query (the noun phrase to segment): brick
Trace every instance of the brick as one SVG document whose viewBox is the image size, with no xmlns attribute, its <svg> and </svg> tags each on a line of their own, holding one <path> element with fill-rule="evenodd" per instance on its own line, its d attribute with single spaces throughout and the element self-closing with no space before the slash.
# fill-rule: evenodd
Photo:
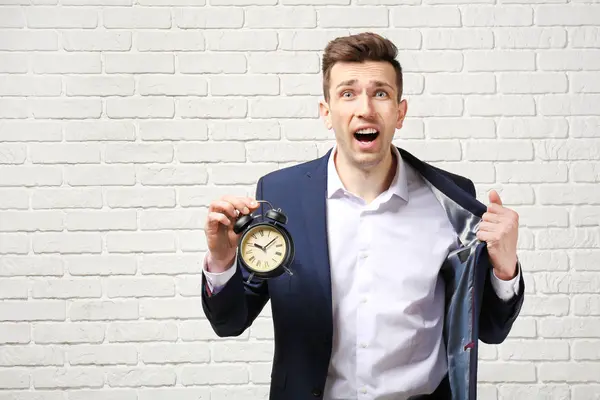
<svg viewBox="0 0 600 400">
<path fill-rule="evenodd" d="M 134 255 L 73 255 L 64 258 L 66 267 L 70 275 L 75 276 L 82 276 L 97 275 L 101 276 L 112 275 L 133 275 L 136 271 L 136 261 Z"/>
<path fill-rule="evenodd" d="M 206 239 L 204 232 L 200 230 L 191 231 L 189 230 L 181 230 L 177 232 L 177 240 L 179 244 L 178 250 L 180 250 L 183 252 L 204 252 L 208 250 L 207 248 Z"/>
<path fill-rule="evenodd" d="M 137 170 L 137 174 L 139 181 L 142 185 L 187 185 L 206 184 L 208 179 L 208 173 L 205 166 L 186 166 L 167 166 L 163 167 L 147 166 L 140 166 Z"/>
<path fill-rule="evenodd" d="M 574 315 L 583 316 L 593 316 L 600 315 L 600 296 L 596 295 L 577 295 L 573 297 L 573 305 Z"/>
<path fill-rule="evenodd" d="M 340 36 L 346 35 L 350 32 L 347 30 L 334 30 L 292 29 L 286 29 L 279 32 L 278 36 L 279 40 L 279 49 L 285 51 L 321 51 L 324 49 L 328 42 Z"/>
<path fill-rule="evenodd" d="M 135 278 L 124 277 L 120 278 L 109 278 L 106 283 L 106 293 L 108 298 L 129 297 L 169 297 L 175 295 L 175 291 L 173 279 L 169 278 Z"/>
<path fill-rule="evenodd" d="M 244 75 L 239 75 L 217 76 L 211 78 L 211 95 L 216 96 L 244 96 L 267 95 L 279 95 L 280 78 L 274 75 L 248 74 Z"/>
<path fill-rule="evenodd" d="M 85 76 L 81 77 L 66 77 L 66 96 L 130 96 L 134 94 L 135 84 L 133 77 L 96 76 L 90 77 Z"/>
<path fill-rule="evenodd" d="M 486 51 L 488 50 L 481 50 L 479 51 L 466 51 L 463 53 L 465 58 L 465 71 L 471 72 L 486 71 L 532 71 L 536 70 L 535 61 L 536 56 L 534 52 L 524 51 L 498 50 Z"/>
<path fill-rule="evenodd" d="M 119 364 L 136 365 L 138 361 L 138 352 L 135 346 L 130 345 L 110 344 L 100 344 L 96 345 L 83 345 L 70 347 L 67 351 L 67 356 L 70 365 L 114 365 Z M 87 399 L 91 397 L 81 397 Z"/>
<path fill-rule="evenodd" d="M 391 22 L 394 27 L 432 27 L 436 28 L 443 27 L 461 27 L 461 17 L 459 7 L 440 5 L 434 7 L 430 6 L 421 6 L 417 7 L 401 6 L 394 7 L 391 14 Z"/>
<path fill-rule="evenodd" d="M 58 186 L 62 184 L 62 172 L 59 167 L 51 166 L 32 166 L 28 165 L 18 166 L 0 166 L 0 186 L 23 186 L 27 187 L 40 186 Z"/>
<path fill-rule="evenodd" d="M 18 53 L 0 53 L 0 73 L 26 73 L 29 69 L 29 56 L 25 53 L 20 54 Z M 1 38 L 0 42 L 2 42 Z"/>
<path fill-rule="evenodd" d="M 254 341 L 244 342 L 232 342 L 218 342 L 213 344 L 213 360 L 218 363 L 221 362 L 232 362 L 241 361 L 243 362 L 272 361 L 273 353 L 273 343 L 271 342 Z"/>
<path fill-rule="evenodd" d="M 588 228 L 574 228 L 570 229 L 549 229 L 538 232 L 537 241 L 538 248 L 543 249 L 558 249 L 581 248 L 593 248 L 595 245 L 595 241 L 600 239 L 598 232 Z"/>
<path fill-rule="evenodd" d="M 600 158 L 600 143 L 597 139 L 581 140 L 557 140 L 541 140 L 535 143 L 536 151 L 536 157 L 542 160 L 567 160 L 571 161 L 584 160 L 592 160 Z"/>
<path fill-rule="evenodd" d="M 9 370 L 4 370 L 0 371 L 0 381 L 2 384 L 3 389 L 28 389 L 30 386 L 30 372 L 23 369 L 22 370 L 16 369 Z M 15 393 L 11 395 L 11 392 L 4 392 L 7 397 L 5 399 L 21 399 L 17 397 L 19 392 L 12 392 Z M 0 394 L 0 399 L 4 399 L 2 394 Z"/>
<path fill-rule="evenodd" d="M 509 28 L 500 28 L 494 29 L 494 35 L 497 47 L 501 49 L 539 49 L 562 48 L 566 47 L 567 43 L 567 31 L 563 28 L 547 28 L 529 27 L 519 28 L 511 27 Z"/>
<path fill-rule="evenodd" d="M 158 120 L 156 121 L 139 121 L 139 131 L 141 139 L 147 141 L 178 140 L 208 140 L 208 126 L 204 121 L 182 120 L 176 120 L 170 121 Z"/>
<path fill-rule="evenodd" d="M 29 232 L 40 231 L 62 231 L 64 227 L 64 219 L 62 213 L 55 211 L 37 211 L 33 212 L 25 211 L 6 211 L 2 213 L 2 217 L 0 220 L 0 231 L 7 232 L 25 231 Z"/>
<path fill-rule="evenodd" d="M 31 342 L 31 325 L 27 323 L 10 323 L 2 322 L 3 328 L 0 332 L 0 343 L 4 345 L 7 344 L 25 344 Z"/>
<path fill-rule="evenodd" d="M 188 29 L 214 29 L 241 28 L 244 24 L 244 10 L 239 8 L 231 7 L 216 7 L 214 8 L 199 9 L 189 8 L 180 8 L 175 11 L 174 16 L 174 21 L 179 28 Z"/>
<path fill-rule="evenodd" d="M 412 99 L 409 113 L 407 114 L 413 117 L 455 117 L 462 116 L 464 107 L 462 98 L 458 96 L 434 96 L 425 95 L 421 96 L 418 96 Z"/>
<path fill-rule="evenodd" d="M 28 254 L 30 246 L 30 241 L 29 237 L 25 234 L 0 234 L 0 254 Z"/>
<path fill-rule="evenodd" d="M 404 71 L 408 73 L 439 72 L 460 72 L 463 68 L 463 55 L 457 52 L 437 51 L 406 51 L 398 55 L 398 59 L 402 66 Z M 418 97 L 412 100 L 417 100 Z"/>
<path fill-rule="evenodd" d="M 261 152 L 257 155 L 257 159 L 261 159 L 258 163 L 246 164 L 238 164 L 234 163 L 221 165 L 216 165 L 211 167 L 210 183 L 217 185 L 230 185 L 239 184 L 254 185 L 261 176 L 278 169 L 277 165 L 274 161 L 273 163 L 265 162 L 262 158 L 265 154 L 269 154 L 273 158 L 278 158 L 273 151 L 266 150 L 264 146 L 256 144 L 256 149 Z M 289 154 L 282 154 L 282 159 L 288 160 L 296 150 L 285 147 L 279 149 Z M 315 154 L 308 150 L 310 154 L 302 157 L 293 157 L 296 158 L 304 158 L 305 160 L 312 159 Z M 251 148 L 246 148 L 250 155 Z M 253 156 L 248 159 L 253 162 Z M 279 146 L 280 142 L 273 145 Z"/>
<path fill-rule="evenodd" d="M 600 100 L 600 95 L 592 94 L 582 94 L 578 95 L 553 95 L 543 96 L 540 100 L 539 106 L 541 115 L 556 115 L 565 116 L 592 115 L 595 111 L 594 105 Z"/>
<path fill-rule="evenodd" d="M 207 320 L 189 320 L 187 321 L 180 321 L 179 327 L 180 336 L 183 342 L 192 341 L 203 341 L 208 340 L 218 342 L 231 340 L 231 338 L 217 336 Z M 239 335 L 236 339 L 245 340 L 249 339 L 249 330 L 246 330 Z"/>
<path fill-rule="evenodd" d="M 540 335 L 544 337 L 553 338 L 600 338 L 600 319 L 596 318 L 574 317 L 548 317 L 540 320 Z"/>
<path fill-rule="evenodd" d="M 0 14 L 0 28 L 25 28 L 25 17 L 24 10 L 20 8 L 14 7 L 2 7 L 2 14 Z"/>
<path fill-rule="evenodd" d="M 569 75 L 571 87 L 573 92 L 578 93 L 600 93 L 600 85 L 598 82 L 600 79 L 600 72 L 576 72 Z"/>
<path fill-rule="evenodd" d="M 16 209 L 25 210 L 29 208 L 29 192 L 24 189 L 0 189 L 0 210 Z"/>
<path fill-rule="evenodd" d="M 328 130 L 321 119 L 283 119 L 278 121 L 281 124 L 281 128 L 286 139 L 293 141 L 319 140 L 334 139 L 334 135 L 333 130 Z"/>
<path fill-rule="evenodd" d="M 541 5 L 536 10 L 535 24 L 539 26 L 549 26 L 553 25 L 572 26 L 576 26 L 589 25 L 594 26 L 600 24 L 600 7 L 596 5 L 571 5 Z"/>
<path fill-rule="evenodd" d="M 0 95 L 5 96 L 37 96 L 41 97 L 52 96 L 60 96 L 62 89 L 62 81 L 60 77 L 48 76 L 38 77 L 40 76 L 20 76 L 10 75 L 8 76 L 0 76 Z"/>
<path fill-rule="evenodd" d="M 564 204 L 577 205 L 600 204 L 600 190 L 598 189 L 598 185 L 590 184 L 579 184 L 577 185 L 541 185 L 539 188 L 539 198 L 541 204 L 564 205 Z"/>
<path fill-rule="evenodd" d="M 118 188 L 106 190 L 106 204 L 112 208 L 122 208 L 155 207 L 160 208 L 176 206 L 175 190 L 170 188 L 135 188 Z"/>
<path fill-rule="evenodd" d="M 105 69 L 106 73 L 131 73 L 135 74 L 156 73 L 174 73 L 174 58 L 172 54 L 152 53 L 114 53 L 105 55 Z"/>
<path fill-rule="evenodd" d="M 573 400 L 580 400 L 591 399 L 595 396 L 600 392 L 600 385 L 592 384 L 589 383 L 581 385 L 570 385 L 572 389 Z"/>
<path fill-rule="evenodd" d="M 226 120 L 222 121 L 211 121 L 209 128 L 211 139 L 215 141 L 241 141 L 264 140 L 277 140 L 281 138 L 281 128 L 278 121 L 270 120 Z M 303 121 L 297 121 L 298 124 Z"/>
<path fill-rule="evenodd" d="M 178 114 L 183 118 L 243 118 L 247 116 L 248 109 L 247 100 L 240 98 L 212 97 L 207 99 L 193 98 L 185 98 L 178 101 Z"/>
<path fill-rule="evenodd" d="M 478 27 L 483 26 L 501 27 L 506 26 L 529 26 L 533 24 L 533 8 L 524 6 L 507 6 L 484 5 L 480 6 L 473 6 L 465 7 L 462 11 L 462 24 L 467 27 L 474 26 Z"/>
<path fill-rule="evenodd" d="M 575 226 L 600 226 L 600 207 L 594 206 L 590 206 L 588 207 L 585 206 L 573 208 L 572 219 L 572 224 Z"/>
<path fill-rule="evenodd" d="M 471 142 L 465 143 L 465 159 L 473 161 L 515 161 L 519 160 L 528 161 L 533 159 L 533 146 L 530 141 L 518 140 L 495 141 L 483 140 Z"/>
<path fill-rule="evenodd" d="M 255 28 L 264 29 L 273 28 L 277 29 L 286 28 L 313 28 L 317 26 L 317 14 L 313 7 L 294 6 L 284 7 L 274 7 L 262 6 L 258 7 L 250 6 L 245 9 L 244 25 L 251 29 Z M 321 26 L 328 27 L 336 27 L 327 24 L 327 14 L 321 13 L 326 10 L 321 10 L 319 17 Z M 352 24 L 352 20 L 348 19 L 348 24 Z M 364 11 L 368 13 L 368 9 Z"/>
<path fill-rule="evenodd" d="M 524 73 L 507 73 L 499 75 L 498 84 L 498 89 L 500 93 L 518 94 L 529 93 L 536 94 L 559 93 L 566 93 L 568 90 L 568 82 L 566 74 L 554 73 Z"/>
<path fill-rule="evenodd" d="M 208 365 L 204 366 L 187 366 L 182 369 L 181 374 L 181 378 L 182 384 L 186 386 L 191 385 L 226 385 L 243 384 L 249 382 L 249 376 L 248 367 L 241 365 Z"/>
<path fill-rule="evenodd" d="M 274 332 L 273 323 L 271 319 L 265 318 L 257 318 L 254 322 L 250 329 L 250 337 L 253 339 L 274 339 Z"/>
<path fill-rule="evenodd" d="M 541 363 L 539 366 L 539 378 L 545 382 L 594 382 L 597 378 L 597 363 L 585 362 L 556 362 L 554 363 Z"/>
<path fill-rule="evenodd" d="M 251 52 L 248 60 L 249 72 L 261 74 L 259 73 L 269 74 L 274 73 L 278 74 L 301 73 L 319 73 L 319 59 L 316 53 L 303 53 L 303 54 L 284 52 Z"/>
<path fill-rule="evenodd" d="M 528 296 L 528 303 L 523 305 L 522 312 L 522 316 L 565 316 L 569 314 L 570 305 L 570 298 L 567 296 L 553 294 L 548 296 Z M 562 357 L 557 356 L 549 359 L 557 358 L 558 359 L 568 359 L 568 352 L 561 351 Z M 514 351 L 518 354 L 512 354 L 512 359 L 519 359 L 523 360 L 532 358 L 520 358 L 519 353 L 523 353 L 520 351 Z M 541 351 L 534 351 L 541 356 L 547 352 Z M 520 346 L 516 346 L 516 348 L 520 348 Z M 532 357 L 531 353 L 528 357 Z"/>
<path fill-rule="evenodd" d="M 139 263 L 139 269 L 142 275 L 154 275 L 158 274 L 165 275 L 190 274 L 197 274 L 201 272 L 202 268 L 202 257 L 198 255 L 188 255 L 170 254 L 166 255 L 162 254 L 150 254 L 141 256 Z"/>
<path fill-rule="evenodd" d="M 135 171 L 133 166 L 101 165 L 95 166 L 77 165 L 75 166 L 69 166 L 65 168 L 65 180 L 69 185 L 74 186 L 115 185 L 135 185 Z"/>
<path fill-rule="evenodd" d="M 139 318 L 139 314 L 138 310 L 139 306 L 137 301 L 131 300 L 119 301 L 121 300 L 76 300 L 69 304 L 68 314 L 71 321 L 126 320 L 135 320 Z M 107 331 L 107 340 L 109 337 L 110 331 Z"/>
<path fill-rule="evenodd" d="M 98 121 L 69 121 L 65 126 L 65 139 L 68 141 L 133 141 L 135 138 L 135 128 L 132 122 L 126 121 L 114 121 L 100 120 Z"/>
<path fill-rule="evenodd" d="M 577 27 L 569 28 L 568 33 L 569 39 L 569 43 L 570 47 L 575 48 L 596 48 L 600 47 L 600 27 L 586 26 Z"/>
<path fill-rule="evenodd" d="M 280 78 L 281 80 L 282 93 L 287 96 L 302 95 L 310 95 L 317 96 L 323 94 L 322 81 L 321 75 L 313 74 L 299 74 L 297 75 L 285 75 Z M 279 90 L 278 92 L 273 94 L 279 94 Z"/>
<path fill-rule="evenodd" d="M 316 157 L 316 147 L 311 143 L 303 143 L 299 142 L 293 143 L 270 143 L 265 142 L 261 143 L 247 143 L 247 150 L 248 160 L 252 162 L 269 162 L 292 161 L 306 161 Z"/>
<path fill-rule="evenodd" d="M 64 321 L 66 317 L 65 310 L 65 302 L 57 300 L 29 300 L 25 301 L 6 301 L 0 302 L 0 320 L 3 321 Z M 61 360 L 60 365 L 64 364 Z"/>
<path fill-rule="evenodd" d="M 205 44 L 205 35 L 199 32 L 173 31 L 149 31 L 147 32 L 141 31 L 136 33 L 136 46 L 138 50 L 143 52 L 150 51 L 204 51 L 206 47 Z"/>
<path fill-rule="evenodd" d="M 534 363 L 528 363 L 506 362 L 503 363 L 484 361 L 479 363 L 478 381 L 483 382 L 501 383 L 506 381 L 515 382 L 532 383 L 536 382 L 536 371 Z"/>
<path fill-rule="evenodd" d="M 576 182 L 595 182 L 600 181 L 600 163 L 584 162 L 573 162 L 570 169 L 571 175 L 571 179 Z"/>
<path fill-rule="evenodd" d="M 552 182 L 563 183 L 568 181 L 568 169 L 566 164 L 534 163 L 511 163 L 509 164 L 497 164 L 496 167 L 498 175 L 498 181 L 505 183 L 547 183 Z"/>
<path fill-rule="evenodd" d="M 31 113 L 30 108 L 28 101 L 24 98 L 18 98 L 14 97 L 12 98 L 0 98 L 0 118 L 7 119 L 24 119 L 29 117 Z"/>
<path fill-rule="evenodd" d="M 173 299 L 145 299 L 140 302 L 140 315 L 146 319 L 194 319 L 205 318 L 205 315 L 201 307 L 198 307 L 198 299 L 177 298 Z"/>
<path fill-rule="evenodd" d="M 30 144 L 30 158 L 32 163 L 37 164 L 77 164 L 100 163 L 101 159 L 100 150 L 100 146 L 96 144 L 78 143 L 72 143 L 68 144 Z"/>
<path fill-rule="evenodd" d="M 203 229 L 205 220 L 207 216 L 207 211 L 204 207 L 199 209 L 188 209 L 166 210 L 142 210 L 139 217 L 141 230 L 153 230 L 176 229 Z"/>
<path fill-rule="evenodd" d="M 222 53 L 190 54 L 180 53 L 176 55 L 180 73 L 189 74 L 232 74 L 245 73 L 247 69 L 247 63 L 245 54 L 233 53 Z"/>
<path fill-rule="evenodd" d="M 495 182 L 495 172 L 493 163 L 485 162 L 452 162 L 441 161 L 432 163 L 437 167 L 463 176 L 468 176 L 475 184 L 482 183 L 491 183 Z"/>
<path fill-rule="evenodd" d="M 568 211 L 557 207 L 522 207 L 512 208 L 520 213 L 520 222 L 522 226 L 545 228 L 550 227 L 569 227 L 569 218 Z"/>
<path fill-rule="evenodd" d="M 99 53 L 66 53 L 62 54 L 59 53 L 55 54 L 39 54 L 33 55 L 31 61 L 33 72 L 37 74 L 98 74 L 102 72 L 102 61 Z M 63 101 L 58 99 L 57 102 Z"/>
<path fill-rule="evenodd" d="M 62 232 L 60 233 L 38 233 L 33 235 L 33 240 L 32 247 L 34 252 L 38 254 L 49 253 L 58 253 L 62 254 L 79 253 L 100 253 L 102 250 L 102 238 L 99 234 L 91 233 L 68 233 Z"/>
<path fill-rule="evenodd" d="M 144 29 L 148 28 L 163 29 L 171 27 L 171 14 L 169 9 L 142 7 L 131 8 L 121 7 L 113 7 L 103 10 L 102 20 L 106 28 L 127 29 Z"/>
<path fill-rule="evenodd" d="M 115 368 L 106 372 L 107 383 L 112 387 L 163 386 L 174 386 L 176 382 L 176 372 L 170 367 L 151 367 L 145 366 L 141 368 Z"/>
<path fill-rule="evenodd" d="M 64 271 L 62 258 L 59 257 L 45 256 L 40 257 L 36 256 L 4 256 L 0 258 L 0 276 L 6 277 L 9 276 L 62 276 Z"/>
<path fill-rule="evenodd" d="M 563 49 L 559 50 L 550 50 L 540 51 L 538 57 L 538 67 L 540 70 L 553 71 L 571 71 L 594 70 L 600 70 L 600 50 L 594 49 L 573 50 L 567 49 Z"/>
<path fill-rule="evenodd" d="M 58 35 L 54 32 L 50 32 L 27 30 L 18 30 L 5 30 L 0 37 L 0 51 L 54 51 L 58 50 Z"/>
<path fill-rule="evenodd" d="M 33 384 L 34 388 L 39 389 L 47 389 L 85 388 L 101 388 L 104 384 L 104 371 L 98 369 L 75 367 L 57 368 L 36 370 L 32 372 Z"/>
<path fill-rule="evenodd" d="M 175 237 L 169 232 L 143 232 L 130 233 L 112 232 L 107 234 L 106 239 L 106 248 L 111 253 L 147 252 L 171 252 L 175 251 Z"/>
<path fill-rule="evenodd" d="M 0 144 L 0 164 L 23 164 L 27 157 L 27 146 L 20 144 Z"/>
<path fill-rule="evenodd" d="M 176 388 L 162 388 L 142 389 L 138 390 L 136 400 L 170 400 L 174 397 L 180 400 L 210 400 L 211 398 L 210 387 L 196 388 L 192 387 L 188 388 L 174 387 Z M 259 1 L 257 0 L 248 0 L 251 1 Z M 212 2 L 214 5 L 214 0 Z"/>
<path fill-rule="evenodd" d="M 0 122 L 0 141 L 6 142 L 21 141 L 33 142 L 42 141 L 62 141 L 62 127 L 59 121 L 13 121 L 5 120 Z"/>
<path fill-rule="evenodd" d="M 545 360 L 552 361 L 569 360 L 569 344 L 563 341 L 551 340 L 527 340 L 525 341 L 506 341 L 500 348 L 500 355 L 503 360 L 512 361 L 541 361 Z"/>
<path fill-rule="evenodd" d="M 494 74 L 434 74 L 426 78 L 426 87 L 428 92 L 432 94 L 489 94 L 494 93 L 496 87 Z"/>
<path fill-rule="evenodd" d="M 35 7 L 25 9 L 28 28 L 77 28 L 81 29 L 92 28 L 96 28 L 98 24 L 98 16 L 96 10 L 77 8 L 64 7 L 60 8 L 52 7 Z"/>
<path fill-rule="evenodd" d="M 33 325 L 33 339 L 36 344 L 67 344 L 90 343 L 100 343 L 104 340 L 105 334 L 105 325 L 96 323 L 41 323 Z"/>
<path fill-rule="evenodd" d="M 3 346 L 0 350 L 0 365 L 5 367 L 24 366 L 42 366 L 63 365 L 64 361 L 64 351 L 56 347 L 38 346 Z"/>
<path fill-rule="evenodd" d="M 534 275 L 535 285 L 538 292 L 543 293 L 569 293 L 573 294 L 578 293 L 600 293 L 600 292 L 597 288 L 597 284 L 600 279 L 600 274 L 593 272 L 576 273 L 570 274 L 559 272 L 554 272 L 552 273 L 542 273 Z"/>
<path fill-rule="evenodd" d="M 568 385 L 560 384 L 553 384 L 545 383 L 542 385 L 528 385 L 506 384 L 499 385 L 498 388 L 500 397 L 499 398 L 503 400 L 516 399 L 522 398 L 523 399 L 529 398 L 533 399 L 546 400 L 570 399 L 570 390 Z"/>
<path fill-rule="evenodd" d="M 188 143 L 184 145 L 178 145 L 177 149 L 177 158 L 181 163 L 194 162 L 244 162 L 246 159 L 245 148 L 243 143 L 228 142 L 217 142 L 215 143 Z"/>
<path fill-rule="evenodd" d="M 66 228 L 70 231 L 86 231 L 119 230 L 137 230 L 137 216 L 135 211 L 69 211 L 66 215 Z"/>
<path fill-rule="evenodd" d="M 140 349 L 140 358 L 145 364 L 188 363 L 208 363 L 210 360 L 210 345 L 207 343 L 178 343 L 176 344 L 165 343 L 161 344 L 143 344 Z M 184 367 L 181 376 L 182 384 L 186 385 L 186 380 L 184 377 L 186 373 L 186 369 L 191 367 Z M 211 381 L 206 384 L 214 384 L 219 383 L 216 381 Z M 233 370 L 231 375 L 235 375 L 235 367 L 232 367 Z"/>
<path fill-rule="evenodd" d="M 250 400 L 250 399 L 254 400 L 267 398 L 269 395 L 270 389 L 268 385 L 264 385 L 260 386 L 256 385 L 249 386 L 237 385 L 238 386 L 216 387 L 211 391 L 211 400 L 224 400 L 244 398 Z"/>
<path fill-rule="evenodd" d="M 153 95 L 180 96 L 206 96 L 208 93 L 208 83 L 206 79 L 202 77 L 188 77 L 165 75 L 150 75 L 146 76 L 140 76 L 138 86 L 138 91 L 142 96 Z"/>
<path fill-rule="evenodd" d="M 455 50 L 472 49 L 492 49 L 494 46 L 494 33 L 488 30 L 464 28 L 456 29 L 435 29 L 428 29 L 423 31 L 424 39 L 424 48 L 432 50 L 442 50 L 451 49 Z"/>
<path fill-rule="evenodd" d="M 133 0 L 63 0 L 60 4 L 66 5 L 89 6 L 130 6 L 133 4 Z M 54 0 L 47 0 L 52 1 Z"/>
<path fill-rule="evenodd" d="M 294 97 L 260 97 L 251 99 L 249 106 L 249 113 L 252 118 L 318 118 L 319 114 L 318 109 L 318 101 L 316 98 L 305 96 L 302 97 L 296 96 Z"/>
<path fill-rule="evenodd" d="M 193 276 L 180 277 L 176 278 L 176 283 L 177 293 L 183 297 L 198 296 L 202 296 L 202 284 L 201 275 L 191 275 Z"/>
<path fill-rule="evenodd" d="M 149 144 L 141 143 L 127 143 L 123 144 L 108 144 L 105 149 L 105 163 L 169 163 L 173 161 L 174 155 L 174 150 L 172 145 L 168 143 L 153 143 Z"/>
<path fill-rule="evenodd" d="M 172 118 L 175 114 L 175 106 L 173 98 L 163 97 L 149 97 L 147 98 L 111 98 L 106 100 L 106 113 L 108 117 L 117 119 L 122 118 L 141 118 L 145 119 L 152 118 Z"/>
<path fill-rule="evenodd" d="M 29 286 L 29 281 L 27 280 L 16 278 L 10 279 L 3 279 L 0 283 L 0 298 L 5 299 L 22 299 L 26 300 L 28 298 Z"/>
<path fill-rule="evenodd" d="M 127 51 L 131 50 L 132 44 L 132 32 L 120 31 L 115 32 L 109 31 L 102 32 L 98 31 L 80 30 L 70 30 L 61 32 L 61 44 L 66 51 Z"/>
<path fill-rule="evenodd" d="M 534 116 L 536 112 L 536 108 L 534 98 L 528 95 L 513 95 L 491 96 L 484 95 L 480 96 L 471 96 L 467 97 L 465 104 L 467 112 L 471 115 L 476 116 Z"/>
<path fill-rule="evenodd" d="M 425 125 L 426 136 L 434 139 L 473 138 L 495 138 L 495 124 L 493 120 L 481 118 L 469 118 L 465 119 L 459 118 L 427 118 Z"/>
<path fill-rule="evenodd" d="M 102 105 L 101 100 L 97 99 L 78 98 L 64 99 L 47 99 L 39 98 L 30 100 L 31 109 L 34 117 L 42 119 L 46 118 L 53 119 L 79 119 L 100 118 L 102 111 Z"/>
<path fill-rule="evenodd" d="M 591 361 L 600 359 L 600 340 L 576 340 L 572 342 L 572 355 L 574 360 L 589 360 Z"/>
<path fill-rule="evenodd" d="M 530 118 L 526 117 L 516 117 L 514 118 L 501 118 L 498 124 L 498 136 L 502 138 L 512 139 L 533 138 L 541 139 L 550 138 L 567 138 L 569 127 L 567 120 L 563 118 L 546 118 L 542 119 L 534 117 Z"/>
<path fill-rule="evenodd" d="M 520 184 L 505 184 L 483 185 L 481 184 L 476 186 L 477 194 L 478 198 L 487 200 L 489 196 L 488 194 L 491 189 L 498 191 L 505 205 L 529 205 L 534 204 L 534 192 L 532 185 Z"/>
<path fill-rule="evenodd" d="M 37 188 L 32 193 L 32 197 L 31 201 L 33 209 L 75 208 L 102 208 L 102 194 L 100 189 L 58 188 Z"/>
</svg>

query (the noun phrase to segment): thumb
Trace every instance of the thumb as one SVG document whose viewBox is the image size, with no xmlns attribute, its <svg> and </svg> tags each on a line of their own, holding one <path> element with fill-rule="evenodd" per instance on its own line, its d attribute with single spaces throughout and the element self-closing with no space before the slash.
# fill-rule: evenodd
<svg viewBox="0 0 600 400">
<path fill-rule="evenodd" d="M 502 206 L 502 202 L 500 197 L 496 190 L 492 190 L 489 194 L 489 201 L 492 203 L 494 203 Z"/>
</svg>

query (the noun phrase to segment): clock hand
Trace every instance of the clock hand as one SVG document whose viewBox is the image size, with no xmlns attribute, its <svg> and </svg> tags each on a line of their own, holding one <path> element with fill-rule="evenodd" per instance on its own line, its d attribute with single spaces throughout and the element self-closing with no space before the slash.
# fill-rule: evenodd
<svg viewBox="0 0 600 400">
<path fill-rule="evenodd" d="M 276 242 L 277 238 L 275 238 L 272 240 L 265 246 L 264 247 L 265 251 L 275 240 Z"/>
<path fill-rule="evenodd" d="M 265 249 L 264 247 L 256 243 L 253 243 L 253 246 L 258 248 L 264 251 Z"/>
</svg>

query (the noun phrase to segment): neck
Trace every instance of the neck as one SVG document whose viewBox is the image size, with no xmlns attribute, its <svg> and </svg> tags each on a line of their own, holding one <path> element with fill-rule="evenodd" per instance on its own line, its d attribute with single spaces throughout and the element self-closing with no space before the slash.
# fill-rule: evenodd
<svg viewBox="0 0 600 400">
<path fill-rule="evenodd" d="M 352 164 L 338 151 L 334 156 L 335 165 L 341 180 L 346 189 L 352 193 L 360 197 L 368 203 L 372 202 L 378 196 L 383 192 L 388 189 L 395 175 L 397 160 L 390 148 L 385 157 L 380 163 L 374 166 L 367 168 Z"/>
</svg>

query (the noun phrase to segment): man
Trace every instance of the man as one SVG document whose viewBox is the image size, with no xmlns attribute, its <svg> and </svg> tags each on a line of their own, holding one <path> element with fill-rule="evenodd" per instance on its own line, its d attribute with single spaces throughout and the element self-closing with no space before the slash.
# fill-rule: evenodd
<svg viewBox="0 0 600 400">
<path fill-rule="evenodd" d="M 498 344 L 506 338 L 523 302 L 524 285 L 516 254 L 518 215 L 503 206 L 497 193 L 492 191 L 488 208 L 476 200 L 474 185 L 470 180 L 435 168 L 391 144 L 396 129 L 401 129 L 407 110 L 406 100 L 402 100 L 402 69 L 396 60 L 397 48 L 379 35 L 367 33 L 335 39 L 327 45 L 323 58 L 323 82 L 324 98 L 319 107 L 327 128 L 335 131 L 336 145 L 324 157 L 262 176 L 257 185 L 256 198 L 266 200 L 289 215 L 288 227 L 296 247 L 292 276 L 287 274 L 268 280 L 247 280 L 249 274 L 236 264 L 235 255 L 238 238 L 232 230 L 234 219 L 259 208 L 253 199 L 226 196 L 211 203 L 205 227 L 209 251 L 205 259 L 203 279 L 203 309 L 218 336 L 237 336 L 250 326 L 267 301 L 271 299 L 275 341 L 270 400 L 331 399 L 438 399 L 471 400 L 476 398 L 478 340 Z"/>
</svg>

